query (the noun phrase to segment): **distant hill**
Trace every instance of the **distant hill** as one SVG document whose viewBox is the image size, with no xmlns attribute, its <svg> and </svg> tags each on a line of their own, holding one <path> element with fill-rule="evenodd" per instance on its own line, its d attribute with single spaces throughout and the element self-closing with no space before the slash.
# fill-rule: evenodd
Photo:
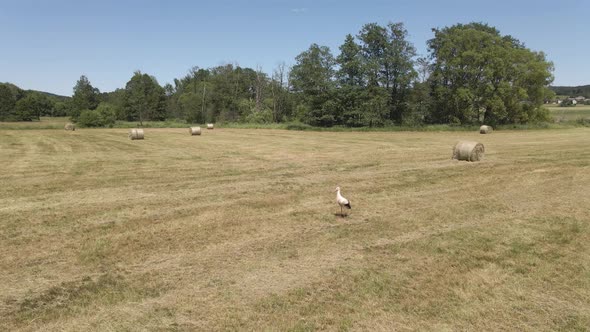
<svg viewBox="0 0 590 332">
<path fill-rule="evenodd" d="M 36 92 L 47 96 L 48 98 L 60 101 L 65 101 L 72 98 L 72 97 L 59 95 L 47 92 L 34 90 L 25 90 L 26 93 L 31 92 Z"/>
<path fill-rule="evenodd" d="M 550 89 L 556 93 L 556 95 L 579 96 L 583 96 L 587 98 L 590 98 L 590 85 L 585 85 L 581 86 L 551 86 Z"/>
<path fill-rule="evenodd" d="M 59 95 L 43 91 L 33 90 L 24 90 L 17 86 L 13 84 L 8 82 L 4 83 L 0 82 L 1 85 L 4 85 L 8 87 L 13 93 L 16 98 L 19 99 L 25 96 L 30 93 L 38 93 L 42 94 L 46 96 L 51 100 L 56 101 L 54 102 L 61 101 L 65 101 L 72 98 L 72 97 Z"/>
</svg>

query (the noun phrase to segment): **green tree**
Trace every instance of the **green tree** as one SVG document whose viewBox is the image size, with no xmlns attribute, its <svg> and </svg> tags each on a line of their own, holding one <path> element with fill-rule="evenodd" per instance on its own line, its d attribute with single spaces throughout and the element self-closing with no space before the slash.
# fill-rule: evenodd
<svg viewBox="0 0 590 332">
<path fill-rule="evenodd" d="M 336 59 L 336 63 L 338 64 L 339 68 L 336 75 L 341 86 L 364 86 L 364 69 L 362 53 L 361 54 L 362 49 L 355 41 L 352 35 L 348 34 L 345 39 L 344 43 L 340 47 L 340 53 Z"/>
<path fill-rule="evenodd" d="M 259 106 L 261 99 L 261 93 L 267 80 L 258 76 L 256 71 L 248 68 L 242 68 L 236 65 L 231 64 L 227 64 L 210 69 L 210 75 L 204 82 L 199 85 L 203 87 L 202 95 L 203 97 L 203 109 L 206 110 L 205 115 L 208 120 L 232 121 L 236 121 L 242 116 L 238 112 L 240 100 L 244 98 L 255 100 L 255 105 Z"/>
<path fill-rule="evenodd" d="M 335 60 L 328 47 L 312 44 L 309 49 L 303 52 L 296 57 L 296 63 L 293 67 L 290 74 L 290 82 L 293 90 L 300 100 L 306 106 L 299 109 L 306 109 L 307 113 L 302 120 L 313 125 L 330 126 L 336 124 L 338 115 L 333 113 L 338 109 L 331 104 L 325 104 L 333 94 L 335 87 L 335 82 L 334 80 L 335 72 L 334 68 Z"/>
<path fill-rule="evenodd" d="M 176 119 L 184 119 L 185 117 L 182 111 L 181 107 L 179 103 L 179 98 L 180 94 L 172 84 L 168 83 L 163 86 L 165 92 L 166 98 L 166 117 Z"/>
<path fill-rule="evenodd" d="M 16 102 L 15 109 L 15 116 L 16 120 L 21 121 L 28 121 L 39 120 L 40 115 L 50 111 L 53 107 L 52 103 L 45 95 L 35 92 L 29 92 L 27 96 L 23 98 Z"/>
<path fill-rule="evenodd" d="M 433 29 L 435 37 L 427 42 L 434 63 L 431 78 L 432 104 L 430 117 L 433 122 L 466 124 L 481 123 L 491 124 L 518 123 L 546 120 L 548 115 L 547 111 L 541 107 L 547 93 L 547 87 L 553 80 L 552 72 L 553 64 L 547 61 L 543 53 L 530 51 L 521 42 L 510 36 L 502 36 L 496 28 L 480 23 L 459 24 L 441 29 Z"/>
<path fill-rule="evenodd" d="M 366 87 L 365 64 L 361 46 L 357 44 L 353 36 L 349 34 L 345 38 L 344 42 L 340 47 L 340 53 L 336 59 L 339 68 L 336 74 L 338 80 L 339 86 L 336 99 L 342 114 L 342 123 L 348 126 L 355 127 L 368 125 L 368 119 L 365 115 L 367 110 L 363 107 L 368 96 Z"/>
<path fill-rule="evenodd" d="M 180 95 L 180 96 L 177 100 L 179 105 L 179 109 L 182 110 L 182 117 L 186 119 L 187 122 L 192 123 L 203 123 L 206 121 L 206 117 L 204 113 L 203 96 L 202 94 L 196 94 L 192 92 L 186 92 Z"/>
<path fill-rule="evenodd" d="M 367 74 L 367 81 L 369 85 L 382 87 L 386 89 L 389 95 L 389 119 L 397 123 L 401 123 L 404 117 L 409 110 L 409 94 L 412 82 L 417 75 L 413 65 L 413 59 L 416 55 L 415 47 L 407 39 L 408 34 L 402 23 L 390 23 L 384 27 L 374 23 L 369 23 L 362 28 L 358 36 L 362 43 L 362 50 L 365 63 L 364 67 Z"/>
<path fill-rule="evenodd" d="M 432 101 L 430 95 L 430 86 L 428 81 L 423 82 L 415 81 L 412 87 L 410 95 L 410 106 L 412 109 L 409 116 L 407 116 L 404 120 L 405 125 L 417 126 L 421 125 L 427 122 Z"/>
<path fill-rule="evenodd" d="M 334 69 L 335 61 L 328 46 L 320 46 L 316 44 L 312 44 L 309 49 L 299 54 L 296 58 L 296 62 L 291 71 L 291 84 L 295 92 L 302 92 L 309 96 L 320 95 L 334 89 Z"/>
<path fill-rule="evenodd" d="M 124 102 L 125 89 L 118 88 L 114 91 L 106 93 L 102 93 L 100 96 L 101 104 L 104 103 L 108 104 L 115 112 L 117 119 L 121 120 L 125 120 L 124 107 Z"/>
<path fill-rule="evenodd" d="M 73 89 L 72 106 L 70 115 L 73 121 L 76 121 L 82 110 L 95 110 L 99 103 L 99 90 L 93 87 L 88 79 L 85 75 L 82 75 L 75 85 Z"/>
<path fill-rule="evenodd" d="M 71 113 L 72 105 L 71 100 L 67 100 L 65 101 L 59 101 L 54 104 L 54 111 L 52 115 L 57 117 L 61 117 L 66 116 Z"/>
<path fill-rule="evenodd" d="M 259 67 L 257 71 L 250 68 L 243 68 L 236 64 L 226 64 L 208 69 L 193 67 L 185 77 L 174 80 L 174 85 L 169 84 L 164 87 L 167 98 L 167 114 L 172 117 L 184 119 L 189 122 L 230 121 L 245 121 L 268 122 L 283 120 L 291 113 L 291 100 L 287 88 L 285 66 L 280 66 L 270 78 Z"/>
<path fill-rule="evenodd" d="M 417 126 L 424 124 L 428 120 L 429 112 L 432 103 L 430 93 L 430 85 L 429 81 L 432 70 L 432 65 L 427 57 L 419 57 L 415 62 L 417 75 L 416 79 L 413 83 L 410 95 L 410 105 L 411 109 L 410 116 L 405 119 L 404 123 L 408 125 Z"/>
<path fill-rule="evenodd" d="M 139 121 L 142 126 L 144 121 L 151 120 L 159 121 L 165 119 L 166 113 L 166 97 L 164 89 L 160 86 L 155 78 L 147 74 L 143 74 L 138 70 L 126 85 L 124 96 L 124 110 L 125 118 L 129 121 Z"/>
<path fill-rule="evenodd" d="M 5 84 L 0 84 L 0 121 L 5 121 L 12 118 L 14 115 L 14 110 L 16 102 L 15 97 L 10 89 Z"/>
</svg>

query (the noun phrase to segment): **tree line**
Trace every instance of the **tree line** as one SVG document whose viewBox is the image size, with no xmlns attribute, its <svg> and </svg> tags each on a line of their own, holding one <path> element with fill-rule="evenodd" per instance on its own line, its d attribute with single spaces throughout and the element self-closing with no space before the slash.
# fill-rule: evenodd
<svg viewBox="0 0 590 332">
<path fill-rule="evenodd" d="M 440 29 L 433 29 L 434 37 L 427 42 L 428 55 L 419 57 L 402 23 L 377 24 L 370 23 L 363 26 L 356 35 L 347 34 L 336 55 L 326 46 L 314 44 L 296 56 L 294 66 L 278 65 L 269 75 L 258 68 L 243 68 L 236 64 L 228 64 L 206 69 L 194 66 L 185 76 L 163 86 L 153 76 L 136 71 L 124 87 L 108 93 L 100 93 L 84 75 L 76 82 L 71 100 L 57 101 L 36 94 L 18 95 L 18 91 L 6 85 L 0 85 L 0 119 L 30 120 L 48 113 L 68 116 L 86 126 L 111 126 L 116 120 L 137 121 L 157 121 L 176 118 L 190 123 L 223 122 L 272 123 L 287 122 L 300 122 L 315 126 L 373 126 L 439 124 L 490 124 L 523 123 L 548 120 L 547 110 L 542 107 L 543 102 L 555 94 L 548 88 L 552 80 L 553 66 L 542 52 L 534 52 L 510 35 L 503 35 L 495 28 L 483 23 L 458 24 Z"/>
<path fill-rule="evenodd" d="M 583 86 L 555 86 L 551 87 L 551 90 L 555 92 L 556 95 L 562 95 L 574 97 L 580 96 L 584 96 L 586 98 L 590 98 L 590 85 L 585 85 Z"/>
<path fill-rule="evenodd" d="M 38 120 L 40 116 L 66 116 L 68 112 L 68 97 L 65 97 L 43 92 L 31 90 L 24 90 L 11 83 L 0 83 L 0 121 L 27 121 Z"/>
</svg>

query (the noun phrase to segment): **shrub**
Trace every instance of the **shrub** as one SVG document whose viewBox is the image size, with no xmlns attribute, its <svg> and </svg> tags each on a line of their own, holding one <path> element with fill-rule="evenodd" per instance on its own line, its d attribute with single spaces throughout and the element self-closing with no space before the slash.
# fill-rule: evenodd
<svg viewBox="0 0 590 332">
<path fill-rule="evenodd" d="M 115 108 L 111 105 L 107 103 L 101 103 L 96 110 L 98 113 L 101 120 L 102 126 L 108 127 L 112 128 L 116 121 L 117 115 Z"/>
<path fill-rule="evenodd" d="M 269 109 L 263 109 L 259 111 L 253 110 L 252 110 L 250 114 L 245 117 L 245 120 L 247 123 L 264 124 L 272 123 L 272 111 Z"/>
<path fill-rule="evenodd" d="M 103 127 L 102 122 L 100 116 L 96 110 L 83 110 L 78 117 L 77 122 L 81 127 Z"/>
<path fill-rule="evenodd" d="M 77 122 L 80 126 L 85 127 L 113 127 L 115 123 L 116 119 L 116 113 L 114 108 L 110 105 L 105 103 L 101 103 L 96 110 L 83 110 L 78 117 Z"/>
<path fill-rule="evenodd" d="M 285 128 L 288 130 L 307 130 L 315 128 L 311 126 L 310 125 L 299 122 L 293 122 L 286 124 Z"/>
</svg>

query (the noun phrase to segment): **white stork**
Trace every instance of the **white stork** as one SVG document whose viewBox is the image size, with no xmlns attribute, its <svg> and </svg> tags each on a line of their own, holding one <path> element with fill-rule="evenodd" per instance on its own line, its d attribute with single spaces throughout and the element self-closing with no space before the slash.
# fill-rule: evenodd
<svg viewBox="0 0 590 332">
<path fill-rule="evenodd" d="M 341 216 L 344 216 L 343 212 L 343 208 L 344 206 L 348 208 L 349 209 L 351 209 L 351 205 L 349 200 L 342 196 L 340 192 L 340 187 L 336 187 L 335 191 L 336 193 L 336 200 L 339 205 L 340 205 L 341 209 Z"/>
</svg>

